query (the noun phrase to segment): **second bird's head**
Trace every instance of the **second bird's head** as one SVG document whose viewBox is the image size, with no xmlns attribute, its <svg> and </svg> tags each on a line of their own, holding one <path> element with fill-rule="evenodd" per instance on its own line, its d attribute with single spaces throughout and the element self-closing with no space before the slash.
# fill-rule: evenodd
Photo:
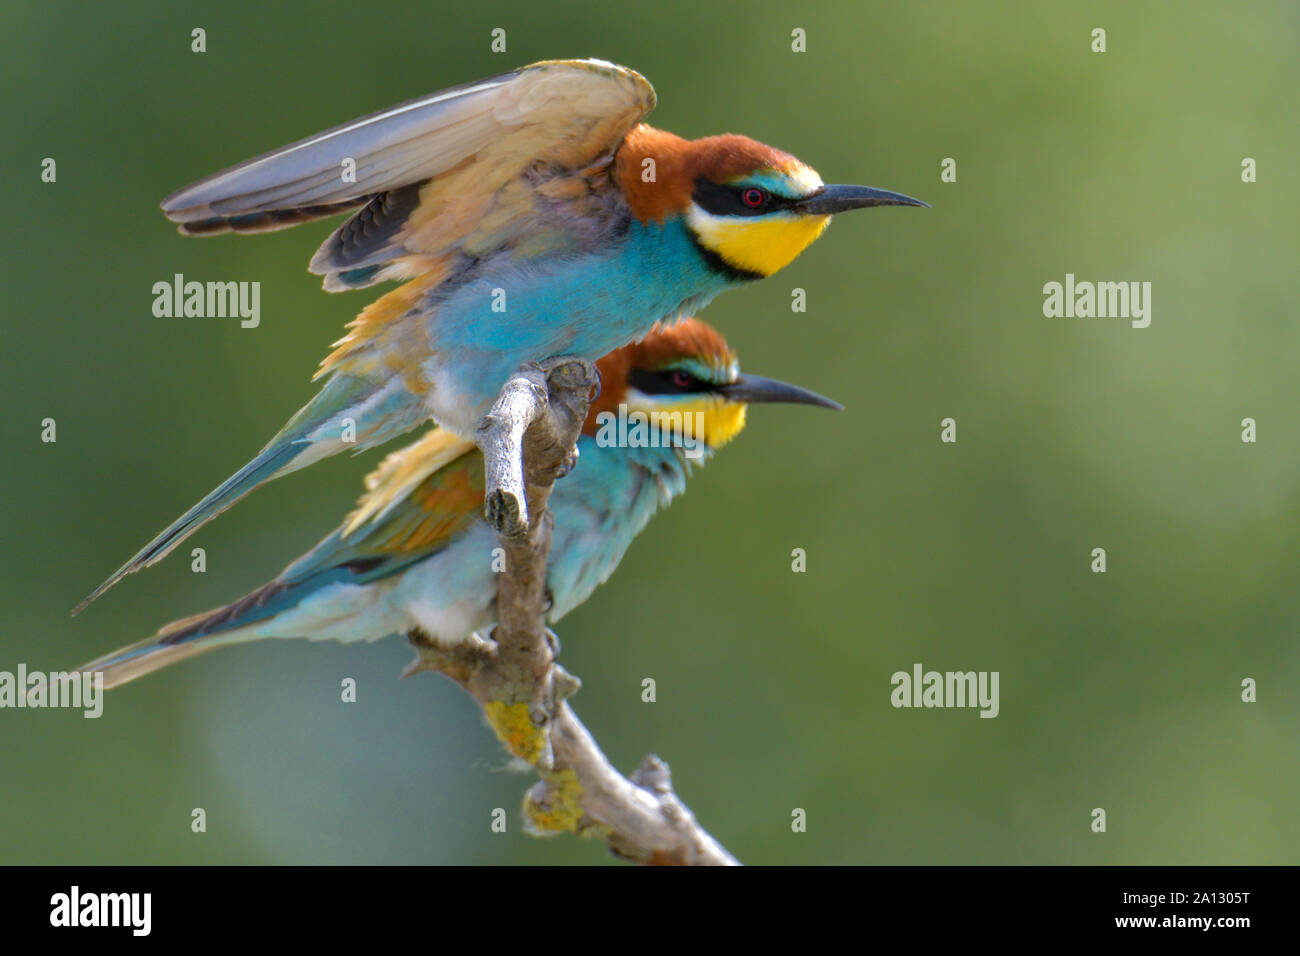
<svg viewBox="0 0 1300 956">
<path fill-rule="evenodd" d="M 601 378 L 601 394 L 593 401 L 583 431 L 602 445 L 674 447 L 683 449 L 689 458 L 699 457 L 692 451 L 710 452 L 734 438 L 744 428 L 747 405 L 757 403 L 791 403 L 806 404 L 841 410 L 840 404 L 801 387 L 758 376 L 741 374 L 736 355 L 719 332 L 697 318 L 687 318 L 673 325 L 658 325 L 645 339 L 608 354 L 597 363 Z"/>
<path fill-rule="evenodd" d="M 865 186 L 824 184 L 816 171 L 793 156 L 743 136 L 723 135 L 689 141 L 643 124 L 630 131 L 618 153 L 616 172 L 619 185 L 634 215 L 644 222 L 660 222 L 679 215 L 693 240 L 713 268 L 736 281 L 763 278 L 785 267 L 822 233 L 835 213 L 883 205 L 928 206 L 923 202 L 895 192 Z"/>
</svg>

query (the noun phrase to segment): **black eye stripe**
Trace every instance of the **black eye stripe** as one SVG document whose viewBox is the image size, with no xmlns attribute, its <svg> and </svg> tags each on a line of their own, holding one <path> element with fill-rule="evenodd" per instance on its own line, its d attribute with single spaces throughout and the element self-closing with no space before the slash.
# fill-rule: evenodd
<svg viewBox="0 0 1300 956">
<path fill-rule="evenodd" d="M 696 204 L 713 215 L 742 216 L 763 215 L 792 205 L 793 201 L 754 186 L 727 186 L 704 178 L 696 179 L 692 197 Z M 743 200 L 743 193 L 759 188 L 767 200 L 756 206 L 750 206 Z"/>
<path fill-rule="evenodd" d="M 673 379 L 675 373 L 683 370 L 669 368 L 656 371 L 641 369 L 632 369 L 627 377 L 629 385 L 644 394 L 688 394 L 709 391 L 716 387 L 710 383 L 700 380 L 692 376 L 689 384 L 683 386 L 675 383 Z"/>
</svg>

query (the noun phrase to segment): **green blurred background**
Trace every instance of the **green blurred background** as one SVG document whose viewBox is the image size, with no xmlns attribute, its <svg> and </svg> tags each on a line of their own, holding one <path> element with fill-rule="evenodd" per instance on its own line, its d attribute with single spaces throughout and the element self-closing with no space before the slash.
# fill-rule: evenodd
<svg viewBox="0 0 1300 956">
<path fill-rule="evenodd" d="M 1297 402 L 1297 9 L 1294 4 L 1040 3 L 544 4 L 505 3 L 3 5 L 4 395 L 0 670 L 67 668 L 260 584 L 335 525 L 382 453 L 335 459 L 262 489 L 158 567 L 129 579 L 74 621 L 67 611 L 144 541 L 246 460 L 311 395 L 314 366 L 372 292 L 328 296 L 304 267 L 329 224 L 252 238 L 182 239 L 156 208 L 166 193 L 221 167 L 389 104 L 544 58 L 597 55 L 642 70 L 660 94 L 652 122 L 686 136 L 740 131 L 800 155 L 831 181 L 862 181 L 925 198 L 934 208 L 848 215 L 779 277 L 724 296 L 707 311 L 752 370 L 798 382 L 842 400 L 844 415 L 767 406 L 642 536 L 612 580 L 560 626 L 566 666 L 585 680 L 574 706 L 622 769 L 654 750 L 670 762 L 680 794 L 721 841 L 748 863 L 1300 863 L 1298 743 L 1300 456 L 1293 425 Z M 410 651 L 398 637 L 373 646 L 266 644 L 224 650 L 111 694 L 99 721 L 60 711 L 0 711 L 0 863 L 606 862 L 601 845 L 523 835 L 516 810 L 531 777 L 512 771 L 466 695 L 437 675 L 397 680 Z M 1001 672 L 1001 714 L 891 708 L 889 677 L 916 664 Z M 1041 286 L 1070 272 L 1082 279 L 1152 281 L 1153 324 L 1043 317 Z M 193 280 L 260 280 L 262 327 L 244 331 L 234 319 L 155 319 L 150 287 L 178 272 Z M 207 549 L 208 573 L 190 573 L 188 547 Z M 510 811 L 509 833 L 489 832 L 492 807 Z M 339 702 L 343 676 L 358 678 L 358 703 Z M 939 421 L 956 418 L 959 443 L 940 444 Z M 508 53 L 489 53 L 491 28 L 508 30 Z M 1091 548 L 1107 548 L 1108 573 L 1089 572 Z M 38 180 L 44 156 L 57 159 L 57 185 Z M 1258 680 L 1259 703 L 1240 702 L 1242 678 Z M 207 834 L 190 833 L 191 808 L 206 808 Z M 1108 833 L 1090 832 L 1091 808 L 1107 809 Z M 58 443 L 40 443 L 42 418 L 57 419 Z M 207 30 L 207 53 L 190 53 L 191 28 Z M 1090 52 L 1092 28 L 1107 29 L 1108 53 Z M 1245 416 L 1258 420 L 1258 444 L 1239 440 Z M 957 183 L 940 183 L 942 158 L 957 159 Z M 808 290 L 808 312 L 791 314 L 793 287 Z M 1258 160 L 1258 183 L 1240 182 L 1245 156 Z M 808 550 L 808 572 L 791 573 L 793 547 Z M 642 678 L 657 680 L 658 702 L 640 702 Z M 807 53 L 789 51 L 793 28 L 807 30 Z M 807 810 L 807 833 L 790 831 L 794 807 Z"/>
</svg>

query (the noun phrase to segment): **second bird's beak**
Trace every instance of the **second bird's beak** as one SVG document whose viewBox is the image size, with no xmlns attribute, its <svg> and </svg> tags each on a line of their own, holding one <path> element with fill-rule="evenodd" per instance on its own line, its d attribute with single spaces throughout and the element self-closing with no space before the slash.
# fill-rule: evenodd
<svg viewBox="0 0 1300 956">
<path fill-rule="evenodd" d="M 819 191 L 795 203 L 794 208 L 800 212 L 811 215 L 828 215 L 859 208 L 892 205 L 930 207 L 927 203 L 896 192 L 870 187 L 853 185 L 826 185 Z"/>
<path fill-rule="evenodd" d="M 794 403 L 815 405 L 842 411 L 844 406 L 816 393 L 791 384 L 772 379 L 751 375 L 742 375 L 733 383 L 721 387 L 716 390 L 730 401 L 749 403 Z"/>
</svg>

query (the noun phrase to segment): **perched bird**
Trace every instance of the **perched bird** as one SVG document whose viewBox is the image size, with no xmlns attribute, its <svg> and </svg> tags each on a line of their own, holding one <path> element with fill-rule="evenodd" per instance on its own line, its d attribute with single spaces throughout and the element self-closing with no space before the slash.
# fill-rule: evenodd
<svg viewBox="0 0 1300 956">
<path fill-rule="evenodd" d="M 82 666 L 82 672 L 102 671 L 108 688 L 212 648 L 266 638 L 302 638 L 360 642 L 417 630 L 444 647 L 470 640 L 493 625 L 497 582 L 493 551 L 499 540 L 483 519 L 484 473 L 482 456 L 474 444 L 437 427 L 414 444 L 390 455 L 366 480 L 368 490 L 344 524 L 270 582 L 226 607 L 171 623 L 152 637 Z M 603 389 L 591 408 L 578 443 L 578 466 L 555 484 L 549 503 L 555 517 L 547 580 L 552 623 L 583 602 L 614 571 L 632 541 L 658 509 L 683 491 L 692 463 L 701 461 L 743 429 L 748 402 L 804 403 L 839 409 L 837 403 L 793 385 L 739 373 L 736 357 L 714 328 L 689 318 L 671 327 L 657 328 L 641 342 L 616 351 L 597 362 Z"/>
<path fill-rule="evenodd" d="M 900 194 L 864 186 L 825 185 L 813 169 L 791 155 L 739 135 L 723 135 L 689 141 L 641 123 L 656 103 L 651 84 L 631 69 L 598 60 L 543 61 L 487 80 L 430 95 L 336 127 L 204 179 L 164 199 L 162 208 L 186 235 L 273 230 L 356 209 L 322 244 L 309 265 L 330 292 L 361 288 L 386 280 L 409 280 L 362 310 L 316 373 L 326 384 L 252 460 L 167 528 L 86 598 L 78 610 L 126 575 L 162 559 L 189 534 L 264 482 L 346 449 L 358 452 L 433 420 L 457 435 L 469 438 L 506 379 L 525 361 L 569 355 L 592 361 L 646 334 L 655 323 L 695 312 L 723 290 L 770 275 L 789 263 L 824 231 L 833 213 L 882 205 L 927 205 Z"/>
</svg>

